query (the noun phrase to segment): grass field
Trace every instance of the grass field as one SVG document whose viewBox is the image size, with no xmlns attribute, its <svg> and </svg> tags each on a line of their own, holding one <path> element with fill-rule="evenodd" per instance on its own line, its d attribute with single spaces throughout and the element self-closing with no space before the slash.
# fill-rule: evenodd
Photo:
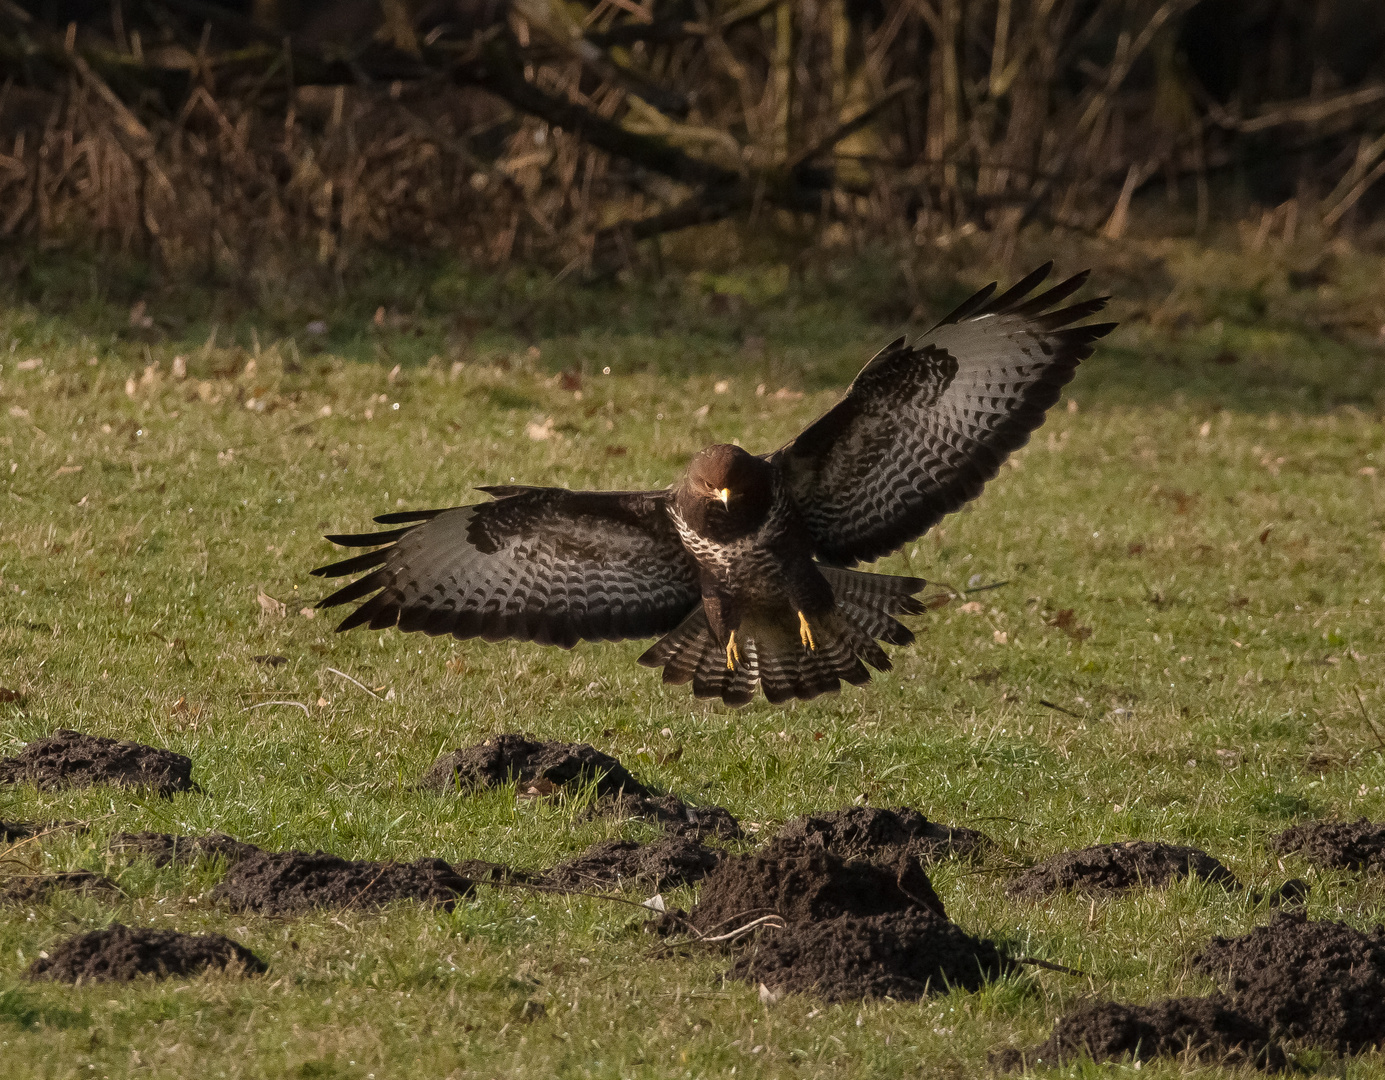
<svg viewBox="0 0 1385 1080">
<path fill-rule="evenodd" d="M 470 502 L 472 485 L 510 480 L 577 487 L 662 487 L 709 441 L 772 449 L 826 407 L 878 346 L 988 278 L 943 274 L 912 296 L 887 272 L 710 271 L 597 287 L 404 271 L 321 306 L 290 289 L 231 306 L 203 294 L 89 284 L 80 269 L 39 261 L 0 303 L 0 684 L 23 696 L 0 706 L 0 754 L 62 726 L 187 753 L 202 792 L 160 801 L 119 790 L 0 789 L 0 818 L 89 822 L 12 850 L 0 872 L 88 868 L 112 875 L 127 895 L 117 903 L 70 897 L 0 912 L 0 1057 L 6 1077 L 977 1076 L 993 1049 L 1036 1042 L 1074 1001 L 1097 994 L 1135 1001 L 1211 988 L 1188 963 L 1210 934 L 1240 932 L 1270 917 L 1248 897 L 1195 883 L 1108 900 L 1007 901 L 1001 886 L 1014 869 L 1065 849 L 1131 837 L 1195 843 L 1257 888 L 1308 879 L 1310 914 L 1368 927 L 1385 918 L 1385 881 L 1276 860 L 1266 839 L 1297 820 L 1385 816 L 1385 429 L 1385 288 L 1379 260 L 1344 255 L 1326 281 L 1292 284 L 1293 259 L 1171 247 L 1106 271 L 1123 326 L 1082 369 L 1045 426 L 974 505 L 879 567 L 928 577 L 940 604 L 914 622 L 920 639 L 867 688 L 791 708 L 709 706 L 634 664 L 642 642 L 558 650 L 359 631 L 337 637 L 308 570 L 334 557 L 322 533 L 358 531 L 378 512 Z M 373 858 L 478 857 L 543 868 L 603 837 L 654 835 L 642 824 L 579 820 L 582 801 L 517 800 L 513 788 L 457 798 L 418 791 L 415 782 L 440 751 L 518 730 L 596 744 L 652 786 L 727 808 L 764 834 L 795 814 L 859 803 L 914 806 L 935 820 L 981 829 L 1000 843 L 985 863 L 939 865 L 933 882 L 958 924 L 1088 976 L 1030 969 L 975 993 L 831 1007 L 805 997 L 762 1003 L 755 987 L 722 980 L 724 953 L 660 960 L 630 906 L 484 887 L 449 915 L 408 906 L 271 919 L 229 913 L 206 901 L 219 868 L 161 869 L 106 854 L 111 831 L 226 832 L 255 844 Z M 269 962 L 268 976 L 71 987 L 25 980 L 25 967 L 61 937 L 115 920 L 232 935 Z M 1343 1061 L 1307 1050 L 1299 1061 L 1337 1077 L 1385 1076 L 1381 1053 Z M 1142 1075 L 1194 1075 L 1193 1065 L 1146 1063 Z"/>
</svg>

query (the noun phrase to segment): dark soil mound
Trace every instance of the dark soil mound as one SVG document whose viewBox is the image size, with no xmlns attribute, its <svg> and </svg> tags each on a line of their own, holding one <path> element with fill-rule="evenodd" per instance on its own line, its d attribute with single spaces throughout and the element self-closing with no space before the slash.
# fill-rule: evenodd
<svg viewBox="0 0 1385 1080">
<path fill-rule="evenodd" d="M 18 756 L 0 760 L 0 783 L 32 783 L 41 788 L 106 784 L 149 789 L 162 796 L 197 789 L 191 779 L 192 762 L 189 758 L 169 751 L 134 743 L 87 735 L 61 728 L 52 735 L 29 743 Z"/>
<path fill-rule="evenodd" d="M 19 904 L 44 902 L 55 892 L 61 890 L 85 893 L 105 893 L 113 896 L 118 895 L 120 891 L 114 882 L 104 876 L 85 871 L 75 871 L 47 875 L 0 878 L 0 904 L 10 903 Z"/>
<path fill-rule="evenodd" d="M 1329 868 L 1355 870 L 1385 870 L 1385 823 L 1373 823 L 1364 818 L 1352 823 L 1315 822 L 1291 827 L 1273 838 L 1272 848 L 1280 854 L 1298 853 L 1312 863 Z"/>
<path fill-rule="evenodd" d="M 930 910 L 945 918 L 944 908 L 916 859 L 905 857 L 894 867 L 846 859 L 822 849 L 772 847 L 762 852 L 726 858 L 705 878 L 690 920 L 703 932 L 726 931 L 762 915 L 774 913 L 791 923 L 827 920 L 849 915 L 859 918 Z"/>
<path fill-rule="evenodd" d="M 523 785 L 531 785 L 544 781 L 557 787 L 573 781 L 596 783 L 598 793 L 603 796 L 624 792 L 629 795 L 648 796 L 652 793 L 636 781 L 618 760 L 584 743 L 568 743 L 532 740 L 521 734 L 500 734 L 470 747 L 455 750 L 439 758 L 423 777 L 422 786 L 441 791 L 463 791 L 501 785 L 514 780 Z"/>
<path fill-rule="evenodd" d="M 1013 898 L 1036 898 L 1061 890 L 1113 892 L 1139 886 L 1162 887 L 1188 876 L 1196 876 L 1234 890 L 1240 888 L 1239 882 L 1223 864 L 1200 849 L 1145 841 L 1128 841 L 1067 852 L 1029 868 L 1012 880 L 1005 891 Z"/>
<path fill-rule="evenodd" d="M 296 852 L 272 853 L 260 851 L 238 862 L 212 892 L 212 898 L 239 910 L 249 909 L 266 914 L 290 914 L 314 907 L 376 907 L 398 900 L 413 900 L 440 905 L 449 911 L 460 897 L 471 894 L 474 884 L 441 859 L 421 859 L 411 863 L 351 861 L 323 852 L 310 853 Z"/>
<path fill-rule="evenodd" d="M 692 838 L 668 836 L 648 845 L 621 840 L 611 840 L 598 843 L 579 856 L 552 869 L 542 879 L 543 884 L 563 889 L 580 890 L 601 890 L 636 884 L 652 889 L 672 888 L 702 879 L 718 865 L 721 856 Z"/>
<path fill-rule="evenodd" d="M 831 1001 L 876 997 L 916 999 L 930 992 L 946 992 L 951 986 L 976 991 L 983 983 L 1003 973 L 1011 964 L 990 941 L 973 938 L 945 918 L 924 907 L 911 911 L 863 918 L 843 917 L 825 921 L 787 925 L 783 930 L 762 932 L 735 964 L 731 974 L 746 981 L 763 983 L 772 990 L 813 994 Z"/>
<path fill-rule="evenodd" d="M 209 968 L 239 968 L 247 974 L 264 972 L 267 966 L 245 947 L 221 935 L 192 935 L 174 931 L 127 927 L 121 924 L 113 924 L 108 928 L 68 939 L 57 946 L 50 955 L 35 962 L 29 969 L 29 977 L 68 982 L 83 980 L 129 981 L 144 973 L 162 978 L 191 976 Z"/>
<path fill-rule="evenodd" d="M 819 846 L 847 858 L 860 858 L 895 863 L 901 853 L 909 852 L 926 863 L 948 856 L 973 857 L 993 842 L 983 834 L 970 829 L 949 827 L 930 821 L 918 811 L 905 807 L 889 809 L 860 806 L 820 815 L 807 815 L 788 822 L 772 839 L 773 843 L 797 843 Z"/>
<path fill-rule="evenodd" d="M 156 865 L 187 864 L 203 858 L 221 857 L 229 864 L 234 864 L 261 850 L 256 846 L 239 841 L 224 833 L 213 833 L 198 837 L 191 837 L 153 832 L 119 833 L 112 836 L 108 845 L 111 851 L 152 860 Z"/>
<path fill-rule="evenodd" d="M 671 794 L 660 796 L 626 794 L 601 800 L 589 813 L 588 817 L 609 816 L 642 818 L 656 823 L 672 834 L 697 839 L 713 836 L 723 839 L 740 839 L 744 834 L 736 818 L 727 810 L 719 806 L 693 807 Z"/>
<path fill-rule="evenodd" d="M 538 881 L 541 876 L 533 872 L 515 868 L 506 865 L 479 859 L 472 859 L 453 864 L 453 870 L 459 875 L 474 882 L 487 882 L 500 883 L 507 882 L 530 883 Z"/>
<path fill-rule="evenodd" d="M 1104 1002 L 1082 1007 L 1060 1019 L 1047 1041 L 1027 1050 L 1006 1050 L 993 1056 L 992 1064 L 1003 1070 L 1071 1062 L 1085 1054 L 1098 1063 L 1128 1057 L 1138 1061 L 1186 1055 L 1202 1060 L 1228 1064 L 1252 1063 L 1262 1068 L 1284 1070 L 1288 1063 L 1282 1048 L 1270 1041 L 1266 1028 L 1235 1009 L 1224 996 L 1168 999 L 1145 1005 Z"/>
<path fill-rule="evenodd" d="M 1196 969 L 1214 977 L 1233 998 L 1238 1009 L 1278 1037 L 1305 1040 L 1349 1053 L 1385 1042 L 1385 928 L 1378 927 L 1368 935 L 1337 921 L 1308 921 L 1302 914 L 1280 914 L 1274 922 L 1239 938 L 1213 938 L 1194 961 Z"/>
</svg>

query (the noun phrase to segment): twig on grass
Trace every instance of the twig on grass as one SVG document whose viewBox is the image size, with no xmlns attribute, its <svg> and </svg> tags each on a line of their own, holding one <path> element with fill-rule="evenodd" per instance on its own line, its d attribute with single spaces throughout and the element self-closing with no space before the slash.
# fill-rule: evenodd
<svg viewBox="0 0 1385 1080">
<path fill-rule="evenodd" d="M 1009 958 L 1015 963 L 1036 966 L 1044 969 L 1075 976 L 1087 978 L 1089 974 L 1080 970 L 1040 959 L 1029 957 L 1020 957 L 1018 958 Z"/>
<path fill-rule="evenodd" d="M 384 700 L 384 699 L 357 680 L 344 672 L 332 667 L 327 667 L 326 670 L 343 678 L 355 685 L 377 700 Z"/>
<path fill-rule="evenodd" d="M 298 701 L 282 700 L 274 700 L 253 704 L 241 710 L 243 712 L 249 711 L 267 706 L 283 705 L 292 706 L 300 708 L 309 716 L 311 715 L 307 705 Z"/>
<path fill-rule="evenodd" d="M 1042 706 L 1065 714 L 1071 717 L 1079 719 L 1084 719 L 1086 718 L 1066 708 L 1051 702 L 1045 699 L 1040 699 L 1038 704 Z"/>
<path fill-rule="evenodd" d="M 764 915 L 721 935 L 711 936 L 698 935 L 699 942 L 708 944 L 733 940 L 744 935 L 761 926 L 768 926 L 774 929 L 783 929 L 786 925 L 779 915 Z"/>
<path fill-rule="evenodd" d="M 1385 739 L 1370 717 L 1365 707 L 1358 689 L 1353 689 L 1364 721 L 1371 732 L 1382 749 L 1385 749 Z"/>
</svg>

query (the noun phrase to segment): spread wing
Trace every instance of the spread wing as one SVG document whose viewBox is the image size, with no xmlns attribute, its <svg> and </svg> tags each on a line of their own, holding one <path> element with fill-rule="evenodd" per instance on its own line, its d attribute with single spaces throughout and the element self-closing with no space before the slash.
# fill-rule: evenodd
<svg viewBox="0 0 1385 1080">
<path fill-rule="evenodd" d="M 842 401 L 769 458 L 781 471 L 806 522 L 820 560 L 840 567 L 878 558 L 919 535 L 981 492 L 1010 452 L 1026 443 L 1096 340 L 1113 330 L 1115 323 L 1071 325 L 1104 308 L 1106 297 L 1052 310 L 1086 282 L 1084 272 L 1031 299 L 1029 295 L 1049 274 L 1051 262 L 993 300 L 994 283 L 968 300 L 911 347 L 902 338 L 883 349 L 859 374 Z"/>
<path fill-rule="evenodd" d="M 335 543 L 355 547 L 387 545 L 369 553 L 311 571 L 314 575 L 332 577 L 371 571 L 318 603 L 321 608 L 368 598 L 339 625 L 339 632 L 361 625 L 467 638 L 530 640 L 570 648 L 579 640 L 617 640 L 661 635 L 677 626 L 701 600 L 696 565 L 682 545 L 667 512 L 666 492 L 577 492 L 552 488 L 499 487 L 482 489 L 495 496 L 494 502 L 448 509 L 383 515 L 374 520 L 383 524 L 423 522 L 376 534 L 327 537 Z"/>
</svg>

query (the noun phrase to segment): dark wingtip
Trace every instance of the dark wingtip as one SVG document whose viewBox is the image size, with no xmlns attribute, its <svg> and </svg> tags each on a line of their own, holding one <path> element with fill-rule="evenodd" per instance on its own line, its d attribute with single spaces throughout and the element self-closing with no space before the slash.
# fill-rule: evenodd
<svg viewBox="0 0 1385 1080">
<path fill-rule="evenodd" d="M 400 524 L 430 520 L 443 512 L 442 509 L 431 509 L 427 510 L 411 510 L 388 513 L 376 516 L 372 519 L 378 524 Z"/>
</svg>

